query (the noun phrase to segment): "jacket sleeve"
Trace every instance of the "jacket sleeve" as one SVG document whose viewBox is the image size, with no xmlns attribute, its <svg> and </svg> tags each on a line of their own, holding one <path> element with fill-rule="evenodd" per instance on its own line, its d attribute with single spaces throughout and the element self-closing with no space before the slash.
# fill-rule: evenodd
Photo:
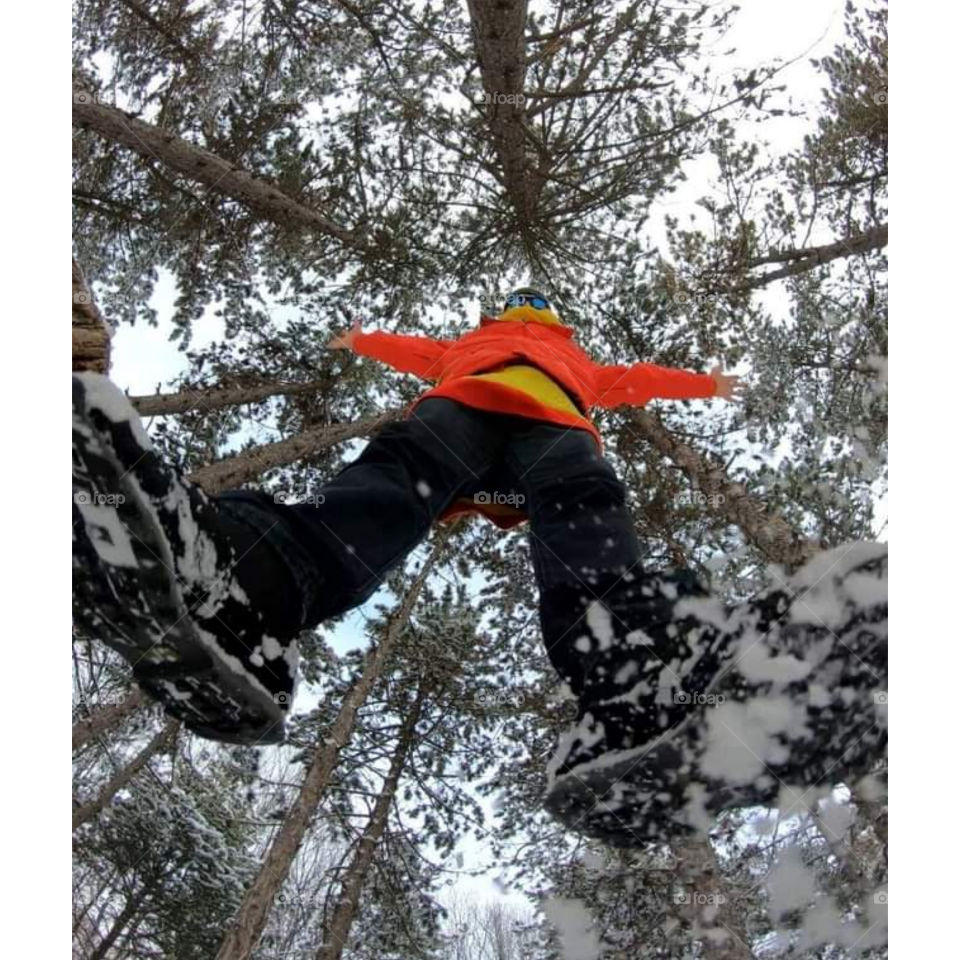
<svg viewBox="0 0 960 960">
<path fill-rule="evenodd" d="M 375 331 L 368 333 L 358 333 L 353 339 L 353 349 L 355 353 L 377 359 L 404 373 L 411 373 L 428 380 L 436 380 L 440 378 L 444 364 L 442 360 L 449 349 L 457 341 L 445 340 L 436 340 L 426 337 L 395 334 L 382 331 Z"/>
<path fill-rule="evenodd" d="M 612 408 L 623 404 L 642 405 L 654 398 L 673 399 L 708 398 L 716 395 L 716 383 L 710 375 L 645 363 L 638 363 L 631 365 L 604 365 L 594 364 L 594 382 L 595 402 L 598 406 Z"/>
</svg>

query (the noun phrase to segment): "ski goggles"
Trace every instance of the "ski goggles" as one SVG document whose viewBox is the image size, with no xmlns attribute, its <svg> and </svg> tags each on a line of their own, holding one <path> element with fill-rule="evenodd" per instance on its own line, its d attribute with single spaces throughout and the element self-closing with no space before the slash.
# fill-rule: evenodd
<svg viewBox="0 0 960 960">
<path fill-rule="evenodd" d="M 526 305 L 530 305 L 536 309 L 552 309 L 550 302 L 545 298 L 539 295 L 520 293 L 512 293 L 506 299 L 504 309 Z"/>
</svg>

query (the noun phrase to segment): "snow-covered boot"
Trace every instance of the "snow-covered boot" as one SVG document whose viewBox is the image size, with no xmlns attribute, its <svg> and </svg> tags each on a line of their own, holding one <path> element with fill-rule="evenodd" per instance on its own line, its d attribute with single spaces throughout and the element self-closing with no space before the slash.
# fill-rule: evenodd
<svg viewBox="0 0 960 960">
<path fill-rule="evenodd" d="M 820 554 L 781 586 L 737 607 L 723 606 L 686 575 L 642 575 L 634 585 L 609 586 L 607 596 L 584 606 L 570 633 L 586 668 L 573 688 L 581 700 L 578 720 L 564 735 L 548 767 L 547 808 L 570 827 L 616 846 L 631 846 L 707 828 L 723 809 L 756 805 L 793 805 L 840 781 L 849 783 L 868 773 L 882 756 L 886 745 L 886 545 L 854 542 Z"/>
<path fill-rule="evenodd" d="M 281 557 L 252 526 L 231 515 L 229 505 L 216 503 L 157 457 L 132 405 L 106 377 L 86 372 L 73 377 L 73 526 L 74 618 L 79 631 L 109 644 L 131 664 L 137 682 L 196 734 L 221 741 L 261 745 L 283 741 L 285 716 L 292 700 L 297 666 L 296 637 L 301 627 L 302 602 L 295 583 Z"/>
</svg>

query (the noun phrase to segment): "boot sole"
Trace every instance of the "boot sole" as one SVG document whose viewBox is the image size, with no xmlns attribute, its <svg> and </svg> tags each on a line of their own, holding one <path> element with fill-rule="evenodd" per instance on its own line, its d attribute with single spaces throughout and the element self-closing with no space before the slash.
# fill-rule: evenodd
<svg viewBox="0 0 960 960">
<path fill-rule="evenodd" d="M 748 798 L 734 788 L 722 786 L 696 775 L 680 742 L 693 733 L 700 717 L 692 715 L 652 744 L 610 755 L 569 771 L 555 781 L 544 802 L 545 808 L 570 829 L 616 848 L 632 848 L 669 839 L 686 837 L 707 831 L 719 809 L 752 806 L 762 802 L 753 787 Z M 691 786 L 701 785 L 705 796 L 709 791 L 711 808 L 689 809 Z M 772 802 L 777 798 L 774 790 L 765 800 Z"/>
<path fill-rule="evenodd" d="M 718 814 L 727 809 L 777 804 L 783 782 L 775 769 L 766 764 L 759 782 L 737 785 L 702 774 L 698 769 L 700 754 L 698 748 L 704 741 L 705 715 L 698 710 L 651 743 L 630 750 L 600 756 L 564 773 L 551 784 L 543 806 L 571 830 L 623 849 L 708 832 Z M 839 770 L 830 782 L 853 781 L 870 773 L 874 766 L 859 764 L 853 769 Z M 703 693 L 709 694 L 724 691 L 727 673 L 723 671 Z M 866 623 L 870 634 L 885 635 L 887 622 L 883 619 Z M 859 726 L 850 730 L 846 739 L 854 748 L 863 735 Z M 848 747 L 839 743 L 841 756 L 845 755 Z M 863 564 L 863 570 L 879 562 L 875 560 Z M 827 784 L 819 781 L 806 789 Z"/>
<path fill-rule="evenodd" d="M 256 745 L 279 743 L 284 739 L 285 712 L 281 705 L 234 671 L 195 627 L 176 578 L 173 559 L 153 513 L 131 472 L 124 469 L 87 414 L 83 382 L 73 378 L 73 608 L 75 625 L 83 633 L 103 641 L 127 660 L 139 685 L 196 735 L 226 743 Z"/>
<path fill-rule="evenodd" d="M 777 807 L 784 781 L 767 765 L 760 781 L 736 786 L 699 773 L 697 746 L 703 742 L 702 717 L 695 714 L 652 744 L 608 756 L 606 764 L 595 761 L 565 773 L 555 781 L 544 800 L 544 807 L 569 829 L 617 848 L 635 848 L 646 844 L 706 834 L 713 828 L 716 817 L 726 810 L 760 806 Z M 816 797 L 814 790 L 841 781 L 852 783 L 873 771 L 874 765 L 810 785 L 798 784 L 800 797 Z"/>
</svg>

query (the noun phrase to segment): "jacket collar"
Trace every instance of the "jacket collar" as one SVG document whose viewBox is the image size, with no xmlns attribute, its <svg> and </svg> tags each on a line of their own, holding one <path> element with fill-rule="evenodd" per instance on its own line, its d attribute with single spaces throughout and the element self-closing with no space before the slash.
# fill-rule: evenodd
<svg viewBox="0 0 960 960">
<path fill-rule="evenodd" d="M 568 339 L 574 335 L 574 329 L 561 323 L 553 324 L 542 323 L 536 325 L 544 330 L 549 331 Z M 482 315 L 480 321 L 480 327 L 484 327 L 492 323 L 515 322 L 525 322 L 523 321 L 501 321 L 497 317 L 486 315 Z"/>
</svg>

